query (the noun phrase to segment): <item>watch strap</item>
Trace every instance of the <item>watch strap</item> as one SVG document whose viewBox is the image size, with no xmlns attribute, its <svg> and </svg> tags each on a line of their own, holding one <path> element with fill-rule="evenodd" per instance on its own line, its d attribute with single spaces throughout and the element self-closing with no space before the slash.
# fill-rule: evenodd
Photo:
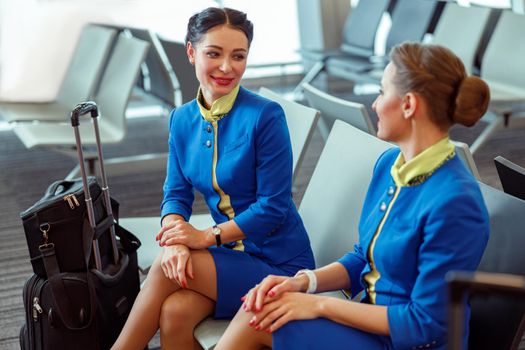
<svg viewBox="0 0 525 350">
<path fill-rule="evenodd" d="M 221 229 L 216 225 L 215 224 L 212 228 L 212 233 L 214 234 L 216 241 L 216 246 L 219 247 L 222 245 L 221 234 Z"/>
</svg>

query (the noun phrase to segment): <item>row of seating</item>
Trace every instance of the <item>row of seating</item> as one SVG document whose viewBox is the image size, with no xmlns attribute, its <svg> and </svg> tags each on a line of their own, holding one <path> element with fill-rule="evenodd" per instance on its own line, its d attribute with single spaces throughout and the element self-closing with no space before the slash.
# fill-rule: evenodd
<svg viewBox="0 0 525 350">
<path fill-rule="evenodd" d="M 123 140 L 127 132 L 126 111 L 131 97 L 137 90 L 134 86 L 136 82 L 147 94 L 156 98 L 155 103 L 163 108 L 165 116 L 170 109 L 194 98 L 198 85 L 193 69 L 186 56 L 185 44 L 165 39 L 146 29 L 120 27 L 101 24 L 89 24 L 83 28 L 57 97 L 53 102 L 43 103 L 20 102 L 16 103 L 0 103 L 1 116 L 13 125 L 13 130 L 27 148 L 44 147 L 67 153 L 75 157 L 75 142 L 72 131 L 67 129 L 70 112 L 77 103 L 88 100 L 96 101 L 101 112 L 100 135 L 102 144 L 117 143 Z M 161 168 L 165 165 L 166 154 L 144 154 L 135 156 L 106 160 L 112 174 L 127 173 L 132 169 L 136 172 L 142 169 Z M 92 128 L 80 128 L 83 144 L 88 149 L 85 153 L 89 166 L 90 172 L 94 174 L 94 162 L 97 156 L 97 152 L 90 152 L 89 148 L 95 144 L 95 136 Z M 66 178 L 78 177 L 78 165 Z"/>
<path fill-rule="evenodd" d="M 375 138 L 375 131 L 363 105 L 348 101 L 344 101 L 305 84 L 305 93 L 311 107 L 287 100 L 266 88 L 261 88 L 260 94 L 277 102 L 283 107 L 289 127 L 294 158 L 293 169 L 295 179 L 316 124 L 324 120 L 318 116 L 329 117 L 330 127 L 324 126 L 329 133 L 323 151 L 308 185 L 300 205 L 299 210 L 310 237 L 317 265 L 321 266 L 335 260 L 346 252 L 358 240 L 357 229 L 360 212 L 374 163 L 380 153 L 393 145 Z M 147 218 L 121 218 L 120 222 L 122 226 L 137 234 L 143 243 L 138 252 L 139 266 L 145 274 L 160 251 L 153 237 L 160 224 L 160 217 Z M 228 325 L 228 321 L 208 318 L 195 329 L 195 336 L 204 349 L 212 349 Z M 506 203 L 512 207 L 523 208 L 525 202 L 512 197 L 485 185 L 481 185 L 486 199 L 496 197 L 494 201 Z M 507 266 L 512 266 L 511 270 L 500 269 L 501 263 L 495 262 L 494 258 L 486 258 L 485 271 L 498 272 L 525 273 L 524 266 L 513 262 L 518 256 L 512 253 Z M 518 229 L 508 221 L 501 221 L 500 215 L 504 215 L 497 205 L 491 218 L 494 232 L 502 231 L 517 235 Z M 458 153 L 473 173 L 479 176 L 467 145 L 458 143 Z M 196 228 L 204 228 L 213 225 L 213 220 L 209 214 L 194 214 L 189 220 Z M 493 251 L 502 238 L 498 236 L 495 240 Z M 323 203 L 322 209 L 318 206 Z M 512 332 L 517 330 L 511 327 Z"/>
<path fill-rule="evenodd" d="M 519 118 L 525 110 L 525 66 L 520 63 L 525 55 L 525 42 L 523 38 L 525 26 L 525 16 L 507 10 L 493 9 L 486 7 L 463 7 L 455 3 L 426 0 L 379 0 L 377 1 L 360 1 L 348 16 L 342 33 L 343 41 L 339 49 L 320 52 L 303 50 L 302 54 L 308 59 L 316 61 L 295 90 L 296 96 L 300 96 L 305 82 L 310 83 L 322 72 L 357 82 L 377 83 L 381 79 L 382 69 L 388 60 L 385 56 L 380 57 L 374 56 L 374 47 L 378 30 L 386 14 L 391 18 L 391 25 L 385 44 L 385 53 L 389 52 L 392 46 L 403 41 L 424 41 L 431 33 L 431 42 L 448 47 L 462 59 L 470 73 L 480 75 L 491 87 L 491 101 L 490 112 L 483 118 L 489 123 L 470 148 L 474 154 L 497 130 L 510 125 L 519 126 L 524 124 L 525 118 Z"/>
</svg>

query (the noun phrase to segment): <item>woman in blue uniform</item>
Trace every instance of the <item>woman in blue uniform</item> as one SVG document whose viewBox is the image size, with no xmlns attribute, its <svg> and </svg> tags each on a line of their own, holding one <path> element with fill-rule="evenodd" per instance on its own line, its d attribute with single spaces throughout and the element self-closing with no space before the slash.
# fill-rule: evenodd
<svg viewBox="0 0 525 350">
<path fill-rule="evenodd" d="M 248 91 L 239 85 L 245 69 L 250 45 L 253 35 L 253 26 L 244 13 L 230 9 L 209 8 L 190 18 L 186 37 L 188 58 L 195 68 L 200 87 L 196 99 L 172 111 L 169 124 L 169 156 L 162 206 L 162 227 L 156 238 L 164 249 L 154 263 L 114 349 L 143 349 L 160 326 L 162 349 L 191 349 L 196 346 L 193 334 L 194 327 L 210 314 L 218 318 L 232 318 L 241 304 L 240 298 L 257 282 L 269 274 L 294 275 L 298 270 L 315 266 L 313 256 L 305 229 L 291 196 L 292 156 L 290 139 L 283 110 L 278 104 Z M 217 225 L 201 230 L 188 223 L 194 198 L 194 190 L 201 192 Z"/>
<path fill-rule="evenodd" d="M 477 182 L 457 157 L 447 131 L 455 123 L 471 126 L 486 112 L 489 99 L 489 88 L 480 78 L 467 76 L 463 64 L 451 51 L 440 46 L 405 43 L 393 48 L 381 83 L 382 89 L 373 106 L 378 115 L 378 137 L 399 145 L 383 153 L 376 163 L 362 211 L 359 227 L 359 244 L 337 262 L 313 271 L 300 271 L 293 277 L 269 276 L 247 294 L 243 306 L 218 344 L 216 350 L 255 349 L 267 346 L 277 349 L 445 349 L 447 327 L 445 274 L 450 270 L 475 270 L 480 260 L 488 239 L 489 229 L 488 216 Z M 350 289 L 353 296 L 364 291 L 359 303 L 311 294 L 336 289 Z M 464 337 L 468 335 L 467 314 Z"/>
</svg>

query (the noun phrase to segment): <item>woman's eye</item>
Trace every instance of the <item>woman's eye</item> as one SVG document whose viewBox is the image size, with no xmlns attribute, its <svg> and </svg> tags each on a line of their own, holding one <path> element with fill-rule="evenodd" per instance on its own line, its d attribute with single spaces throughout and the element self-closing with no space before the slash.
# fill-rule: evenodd
<svg viewBox="0 0 525 350">
<path fill-rule="evenodd" d="M 207 54 L 206 55 L 211 58 L 215 58 L 219 56 L 219 53 L 215 52 L 207 52 Z"/>
<path fill-rule="evenodd" d="M 234 55 L 234 59 L 240 61 L 244 60 L 246 56 L 242 54 L 236 54 L 238 55 Z"/>
</svg>

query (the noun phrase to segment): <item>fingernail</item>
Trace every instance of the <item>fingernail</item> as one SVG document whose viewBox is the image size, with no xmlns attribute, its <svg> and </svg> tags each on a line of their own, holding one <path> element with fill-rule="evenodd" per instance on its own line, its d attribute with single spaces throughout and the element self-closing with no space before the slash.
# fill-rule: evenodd
<svg viewBox="0 0 525 350">
<path fill-rule="evenodd" d="M 271 330 L 269 329 L 270 328 L 266 329 L 266 332 L 269 334 L 271 334 Z"/>
<path fill-rule="evenodd" d="M 253 319 L 249 321 L 249 325 L 252 326 L 253 326 L 253 325 L 255 321 Z"/>
<path fill-rule="evenodd" d="M 275 292 L 273 291 L 269 291 L 268 294 L 271 298 L 272 297 L 275 295 Z"/>
<path fill-rule="evenodd" d="M 261 328 L 260 324 L 259 326 L 258 324 L 255 328 L 256 331 L 259 331 Z"/>
<path fill-rule="evenodd" d="M 240 298 L 241 301 L 245 301 L 246 297 L 244 296 Z"/>
</svg>

